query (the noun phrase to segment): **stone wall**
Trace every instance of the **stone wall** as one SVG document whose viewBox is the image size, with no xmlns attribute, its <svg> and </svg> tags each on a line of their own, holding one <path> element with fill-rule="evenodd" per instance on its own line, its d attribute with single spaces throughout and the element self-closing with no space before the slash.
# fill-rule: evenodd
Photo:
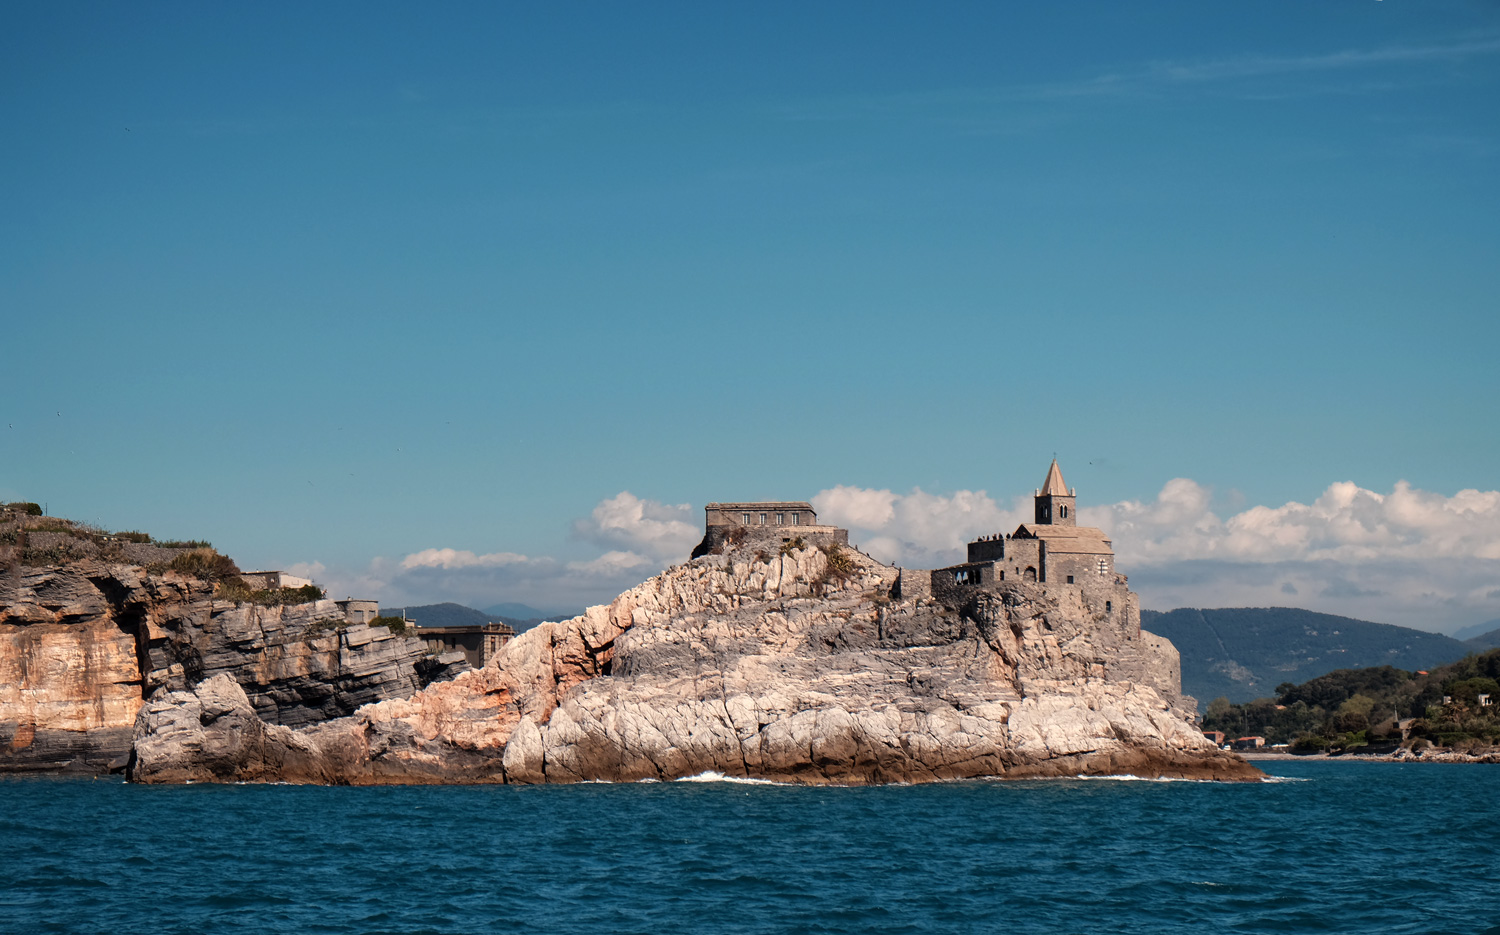
<svg viewBox="0 0 1500 935">
<path fill-rule="evenodd" d="M 768 501 L 756 502 L 710 503 L 705 508 L 705 526 L 726 525 L 759 525 L 818 526 L 816 512 L 810 503 L 803 501 Z M 781 523 L 776 522 L 777 513 L 784 517 Z M 760 521 L 761 514 L 765 514 L 765 522 Z M 746 522 L 744 514 L 749 514 L 750 519 Z M 791 514 L 797 514 L 794 522 Z"/>
<path fill-rule="evenodd" d="M 849 546 L 848 530 L 839 527 L 803 525 L 799 526 L 715 525 L 707 527 L 704 538 L 691 554 L 694 558 L 723 551 L 727 544 L 742 548 L 749 546 L 780 549 L 782 545 L 799 538 L 807 545 L 816 546 L 840 545 Z"/>
</svg>

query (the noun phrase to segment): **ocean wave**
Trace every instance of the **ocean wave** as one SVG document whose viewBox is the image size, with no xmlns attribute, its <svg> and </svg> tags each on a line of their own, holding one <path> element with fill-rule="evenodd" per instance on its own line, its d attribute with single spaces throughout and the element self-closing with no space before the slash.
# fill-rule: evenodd
<svg viewBox="0 0 1500 935">
<path fill-rule="evenodd" d="M 1113 774 L 1111 775 L 1079 775 L 1065 778 L 1099 781 L 1131 781 L 1165 783 L 1182 783 L 1215 784 L 1220 780 L 1208 779 L 1198 779 L 1178 777 L 1146 777 L 1124 774 Z"/>
<path fill-rule="evenodd" d="M 764 785 L 787 785 L 787 784 L 765 779 L 729 776 L 720 772 L 710 770 L 691 776 L 680 777 L 672 781 L 679 782 L 721 782 L 739 784 Z"/>
</svg>

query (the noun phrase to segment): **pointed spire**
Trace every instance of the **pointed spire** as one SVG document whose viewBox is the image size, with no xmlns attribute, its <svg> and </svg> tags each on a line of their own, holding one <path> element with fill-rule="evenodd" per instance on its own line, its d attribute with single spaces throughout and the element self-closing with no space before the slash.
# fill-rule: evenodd
<svg viewBox="0 0 1500 935">
<path fill-rule="evenodd" d="M 1054 458 L 1048 471 L 1047 476 L 1041 491 L 1041 495 L 1062 496 L 1068 496 L 1069 494 L 1056 459 Z"/>
</svg>

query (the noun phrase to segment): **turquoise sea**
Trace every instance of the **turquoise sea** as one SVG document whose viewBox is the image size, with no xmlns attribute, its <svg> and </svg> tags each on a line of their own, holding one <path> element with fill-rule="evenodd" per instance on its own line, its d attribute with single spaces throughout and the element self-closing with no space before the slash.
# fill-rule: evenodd
<svg viewBox="0 0 1500 935">
<path fill-rule="evenodd" d="M 0 932 L 291 933 L 1100 933 L 1500 933 L 1500 766 L 1296 762 L 1263 763 L 1278 781 L 1260 784 L 1093 780 L 950 783 L 909 787 L 808 788 L 726 781 L 536 787 L 341 788 L 245 785 L 135 786 L 113 780 L 15 779 L 0 781 Z"/>
</svg>

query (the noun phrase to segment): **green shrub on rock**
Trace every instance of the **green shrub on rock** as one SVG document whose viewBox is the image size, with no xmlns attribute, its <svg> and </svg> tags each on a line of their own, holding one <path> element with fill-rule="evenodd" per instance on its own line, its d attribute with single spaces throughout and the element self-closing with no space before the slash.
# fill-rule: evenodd
<svg viewBox="0 0 1500 935">
<path fill-rule="evenodd" d="M 182 553 L 174 557 L 166 566 L 170 570 L 216 583 L 230 577 L 237 577 L 241 571 L 232 559 L 211 549 L 199 549 Z"/>
<path fill-rule="evenodd" d="M 392 633 L 400 635 L 407 633 L 407 623 L 404 618 L 397 616 L 378 616 L 369 621 L 369 626 L 382 626 L 388 628 Z"/>
</svg>

